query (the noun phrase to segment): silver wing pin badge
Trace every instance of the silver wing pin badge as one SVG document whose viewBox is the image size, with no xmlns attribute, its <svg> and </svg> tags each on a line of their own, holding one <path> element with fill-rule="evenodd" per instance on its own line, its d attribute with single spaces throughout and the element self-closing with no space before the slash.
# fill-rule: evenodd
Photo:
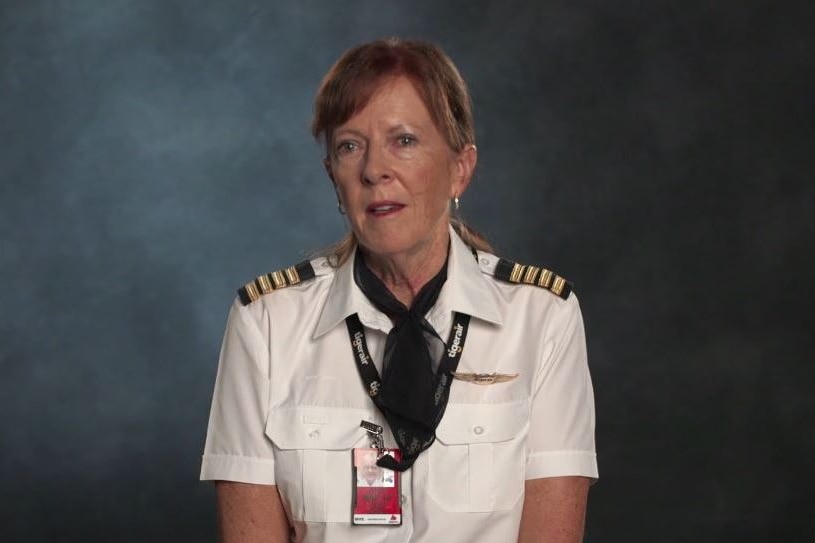
<svg viewBox="0 0 815 543">
<path fill-rule="evenodd" d="M 518 373 L 511 374 L 491 373 L 470 373 L 454 372 L 452 378 L 479 385 L 489 385 L 507 382 L 518 377 Z"/>
</svg>

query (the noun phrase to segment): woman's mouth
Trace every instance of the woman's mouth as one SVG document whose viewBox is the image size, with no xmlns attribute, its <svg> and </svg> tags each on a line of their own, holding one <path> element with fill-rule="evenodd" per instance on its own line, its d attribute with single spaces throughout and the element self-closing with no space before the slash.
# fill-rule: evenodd
<svg viewBox="0 0 815 543">
<path fill-rule="evenodd" d="M 376 217 L 384 217 L 396 213 L 405 207 L 405 205 L 395 202 L 374 202 L 366 208 L 366 212 Z"/>
</svg>

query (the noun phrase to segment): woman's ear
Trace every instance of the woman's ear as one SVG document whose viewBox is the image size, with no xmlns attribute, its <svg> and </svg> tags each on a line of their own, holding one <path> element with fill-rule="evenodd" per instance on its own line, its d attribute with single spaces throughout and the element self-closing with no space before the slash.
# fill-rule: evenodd
<svg viewBox="0 0 815 543">
<path fill-rule="evenodd" d="M 336 196 L 338 204 L 338 209 L 340 214 L 344 215 L 345 211 L 343 207 L 342 202 L 338 188 L 338 186 L 334 178 L 330 159 L 327 157 L 323 159 L 323 164 L 327 174 L 330 180 Z"/>
<path fill-rule="evenodd" d="M 323 164 L 327 174 L 332 183 L 335 187 L 336 190 L 336 183 L 333 176 L 333 170 L 332 172 L 331 162 L 329 157 L 325 157 L 323 160 Z"/>
<path fill-rule="evenodd" d="M 453 193 L 450 198 L 461 196 L 467 188 L 472 178 L 477 162 L 477 147 L 473 144 L 468 144 L 458 154 L 455 160 L 456 175 L 456 179 L 453 185 Z"/>
</svg>

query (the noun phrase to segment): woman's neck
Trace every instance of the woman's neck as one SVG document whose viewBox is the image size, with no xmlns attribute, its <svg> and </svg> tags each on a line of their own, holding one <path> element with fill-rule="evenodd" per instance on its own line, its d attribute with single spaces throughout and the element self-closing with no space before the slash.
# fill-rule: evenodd
<svg viewBox="0 0 815 543">
<path fill-rule="evenodd" d="M 423 286 L 441 270 L 447 258 L 449 243 L 449 235 L 417 251 L 413 254 L 382 255 L 376 254 L 361 247 L 362 254 L 367 266 L 383 283 L 397 299 L 407 307 L 410 308 L 416 296 Z"/>
</svg>

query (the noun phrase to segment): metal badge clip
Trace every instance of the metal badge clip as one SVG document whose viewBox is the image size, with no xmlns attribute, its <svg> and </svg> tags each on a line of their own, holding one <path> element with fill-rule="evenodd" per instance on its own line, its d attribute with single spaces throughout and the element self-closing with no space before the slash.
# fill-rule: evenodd
<svg viewBox="0 0 815 543">
<path fill-rule="evenodd" d="M 384 452 L 383 427 L 379 425 L 368 421 L 362 420 L 360 424 L 360 427 L 367 431 L 371 440 L 371 448 L 377 448 L 378 456 L 382 456 Z"/>
</svg>

